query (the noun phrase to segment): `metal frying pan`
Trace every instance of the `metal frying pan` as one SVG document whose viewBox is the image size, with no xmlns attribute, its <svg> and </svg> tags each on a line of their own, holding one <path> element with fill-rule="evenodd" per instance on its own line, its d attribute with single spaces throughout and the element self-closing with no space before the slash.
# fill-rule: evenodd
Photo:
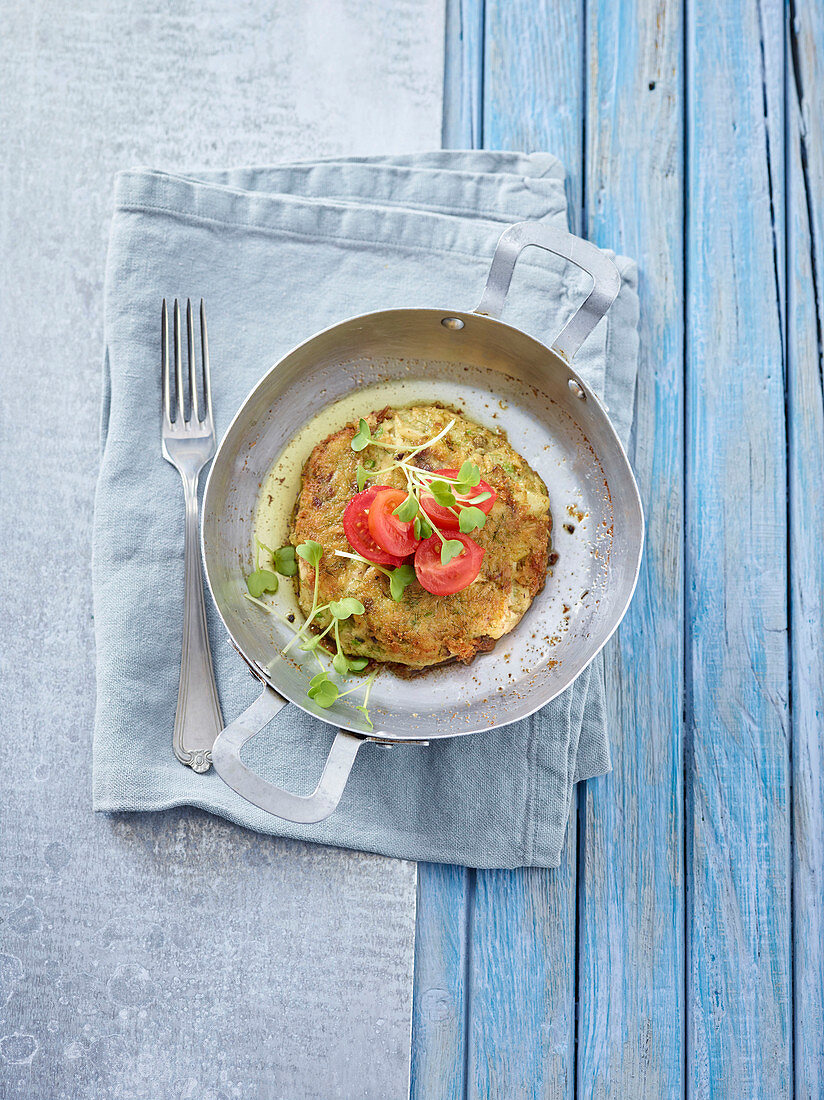
<svg viewBox="0 0 824 1100">
<path fill-rule="evenodd" d="M 364 741 L 419 742 L 485 731 L 526 717 L 561 693 L 596 656 L 622 620 L 636 584 L 643 543 L 643 518 L 639 494 L 627 457 L 600 402 L 569 364 L 582 343 L 613 303 L 621 282 L 616 266 L 592 244 L 540 223 L 522 222 L 506 230 L 499 240 L 482 300 L 474 313 L 431 309 L 397 309 L 364 314 L 324 330 L 286 355 L 255 387 L 230 425 L 213 462 L 203 500 L 202 548 L 207 579 L 219 612 L 236 648 L 264 687 L 259 698 L 218 736 L 211 755 L 219 776 L 241 796 L 270 813 L 297 822 L 317 822 L 330 815 L 338 803 L 356 755 Z M 460 405 L 469 417 L 488 424 L 490 393 L 495 397 L 495 424 L 548 484 L 553 517 L 553 548 L 558 555 L 545 587 L 514 631 L 467 668 L 452 664 L 408 682 L 384 672 L 375 682 L 369 704 L 374 730 L 344 701 L 323 710 L 307 697 L 311 655 L 292 650 L 288 660 L 279 655 L 291 635 L 275 616 L 263 614 L 245 599 L 245 575 L 253 569 L 251 529 L 260 487 L 275 459 L 291 441 L 295 423 L 307 423 L 322 407 L 370 385 L 409 378 L 424 380 L 427 398 Z M 592 291 L 550 348 L 499 319 L 519 253 L 534 244 L 568 260 L 592 276 Z M 240 760 L 241 750 L 288 702 L 339 728 L 317 788 L 310 796 L 297 796 L 262 779 Z"/>
</svg>

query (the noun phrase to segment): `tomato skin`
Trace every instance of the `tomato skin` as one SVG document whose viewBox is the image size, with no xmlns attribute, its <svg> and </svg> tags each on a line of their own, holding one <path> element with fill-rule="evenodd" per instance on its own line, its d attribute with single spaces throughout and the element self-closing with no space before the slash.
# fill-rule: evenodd
<svg viewBox="0 0 824 1100">
<path fill-rule="evenodd" d="M 389 488 L 381 490 L 369 505 L 368 520 L 369 531 L 376 544 L 386 552 L 404 558 L 415 552 L 420 540 L 414 533 L 413 522 L 402 521 L 394 514 L 394 510 L 408 497 L 404 491 Z"/>
<path fill-rule="evenodd" d="M 404 559 L 390 553 L 379 547 L 370 534 L 368 519 L 369 508 L 379 493 L 391 488 L 387 486 L 373 486 L 352 497 L 347 505 L 343 515 L 343 524 L 346 537 L 355 552 L 377 564 L 394 567 L 401 565 Z"/>
<path fill-rule="evenodd" d="M 482 561 L 486 551 L 467 535 L 450 531 L 448 537 L 461 541 L 465 547 L 464 551 L 445 566 L 441 564 L 441 540 L 434 534 L 420 543 L 415 555 L 415 570 L 418 581 L 424 589 L 435 595 L 453 594 L 466 588 L 474 581 L 480 572 Z"/>
<path fill-rule="evenodd" d="M 430 493 L 421 492 L 421 507 L 423 511 L 440 529 L 459 530 L 459 518 L 445 507 L 438 504 Z M 486 482 L 481 480 L 479 484 L 471 489 L 468 494 L 463 496 L 456 494 L 456 499 L 460 502 L 464 502 L 484 492 L 492 494 L 488 499 L 476 505 L 484 514 L 488 515 L 497 498 L 497 492 Z M 443 477 L 457 478 L 460 471 L 456 468 L 444 468 L 432 472 Z"/>
</svg>

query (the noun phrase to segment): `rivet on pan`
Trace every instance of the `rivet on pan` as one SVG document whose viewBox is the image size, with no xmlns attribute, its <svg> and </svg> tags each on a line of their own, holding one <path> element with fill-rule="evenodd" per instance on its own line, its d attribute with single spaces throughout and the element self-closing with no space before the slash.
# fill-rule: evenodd
<svg viewBox="0 0 824 1100">
<path fill-rule="evenodd" d="M 586 394 L 578 382 L 574 379 L 570 377 L 568 384 L 570 391 L 577 397 L 582 400 L 586 400 Z"/>
<path fill-rule="evenodd" d="M 465 322 L 459 318 L 455 317 L 446 317 L 441 320 L 441 324 L 450 331 L 459 331 L 465 327 Z"/>
</svg>

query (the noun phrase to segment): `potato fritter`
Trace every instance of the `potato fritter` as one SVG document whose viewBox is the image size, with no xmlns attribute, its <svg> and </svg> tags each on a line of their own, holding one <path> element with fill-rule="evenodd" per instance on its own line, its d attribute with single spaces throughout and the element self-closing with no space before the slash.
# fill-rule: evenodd
<svg viewBox="0 0 824 1100">
<path fill-rule="evenodd" d="M 347 654 L 389 663 L 399 675 L 412 675 L 448 661 L 471 662 L 478 652 L 491 650 L 499 638 L 513 630 L 545 583 L 551 528 L 548 493 L 542 480 L 509 444 L 504 434 L 493 432 L 440 404 L 403 408 L 386 407 L 365 417 L 373 433 L 382 425 L 381 442 L 412 448 L 437 435 L 454 417 L 455 423 L 448 435 L 414 457 L 414 464 L 429 470 L 459 466 L 468 459 L 479 465 L 481 476 L 498 492 L 485 526 L 471 535 L 486 551 L 478 578 L 463 591 L 443 596 L 431 595 L 414 580 L 399 603 L 390 598 L 388 578 L 375 567 L 335 555 L 334 550 L 352 551 L 344 532 L 342 517 L 347 503 L 358 491 L 355 473 L 359 464 L 375 463 L 369 483 L 407 488 L 401 470 L 390 470 L 393 454 L 372 444 L 358 454 L 350 448 L 358 424 L 351 423 L 316 446 L 305 465 L 291 532 L 293 545 L 312 539 L 322 545 L 324 551 L 319 568 L 319 604 L 352 596 L 363 602 L 365 614 L 340 622 L 341 647 Z M 302 611 L 310 613 L 315 570 L 299 558 L 298 597 Z M 330 622 L 327 612 L 315 619 L 322 628 Z"/>
</svg>

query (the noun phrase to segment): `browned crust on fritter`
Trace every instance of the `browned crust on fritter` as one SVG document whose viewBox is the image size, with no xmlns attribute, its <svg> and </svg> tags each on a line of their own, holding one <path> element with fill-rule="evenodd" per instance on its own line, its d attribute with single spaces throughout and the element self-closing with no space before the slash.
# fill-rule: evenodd
<svg viewBox="0 0 824 1100">
<path fill-rule="evenodd" d="M 385 666 L 402 679 L 415 679 L 426 674 L 435 669 L 458 663 L 467 664 L 471 662 L 461 662 L 455 657 L 451 657 L 446 660 L 435 665 L 431 665 L 423 668 L 413 667 L 393 662 L 384 662 Z M 477 640 L 478 644 L 476 654 L 492 652 L 501 638 L 482 637 Z"/>
<path fill-rule="evenodd" d="M 378 469 L 392 460 L 388 451 L 372 446 L 358 455 L 350 449 L 357 424 L 348 425 L 316 446 L 306 463 L 292 528 L 294 545 L 311 538 L 325 548 L 319 568 L 319 602 L 323 604 L 347 595 L 360 599 L 366 613 L 339 624 L 343 650 L 384 662 L 399 675 L 410 676 L 453 661 L 469 664 L 479 652 L 491 651 L 501 635 L 510 632 L 546 581 L 551 524 L 546 489 L 540 478 L 509 445 L 503 434 L 490 432 L 450 409 L 434 404 L 406 409 L 385 408 L 366 417 L 373 432 L 383 423 L 388 439 L 409 439 L 409 448 L 433 436 L 455 416 L 460 418 L 448 436 L 417 456 L 415 463 L 429 469 L 459 465 L 468 458 L 480 465 L 481 475 L 499 494 L 484 528 L 472 535 L 486 552 L 478 579 L 464 591 L 448 596 L 432 596 L 414 580 L 399 603 L 390 598 L 388 579 L 374 567 L 335 556 L 334 550 L 352 551 L 343 530 L 342 515 L 347 503 L 357 491 L 356 472 L 361 461 L 375 461 Z M 299 604 L 306 614 L 311 607 L 314 570 L 300 559 Z M 405 488 L 401 471 L 392 471 L 369 482 Z M 325 626 L 330 621 L 321 614 L 318 625 Z"/>
</svg>

